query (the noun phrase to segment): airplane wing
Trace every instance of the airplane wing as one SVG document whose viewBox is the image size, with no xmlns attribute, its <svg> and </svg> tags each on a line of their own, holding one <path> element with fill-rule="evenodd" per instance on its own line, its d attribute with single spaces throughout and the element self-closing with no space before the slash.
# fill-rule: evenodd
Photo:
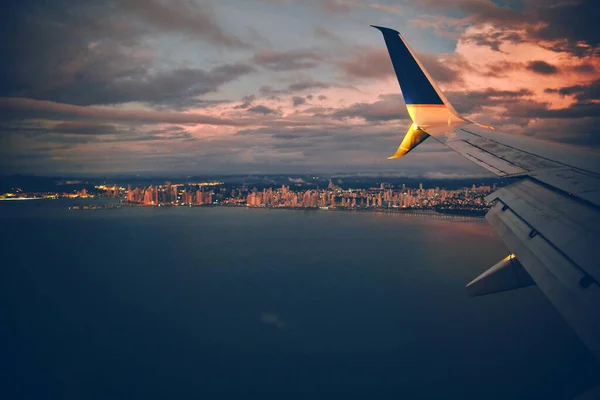
<svg viewBox="0 0 600 400">
<path fill-rule="evenodd" d="M 382 32 L 410 116 L 413 123 L 397 151 L 391 158 L 402 157 L 430 136 L 471 161 L 500 177 L 519 177 L 515 182 L 492 193 L 485 199 L 493 205 L 485 217 L 512 253 L 467 285 L 467 293 L 473 297 L 536 284 L 593 353 L 600 358 L 600 154 L 586 150 L 499 132 L 491 128 L 474 123 L 461 116 L 444 96 L 399 32 L 388 28 L 373 26 Z"/>
</svg>

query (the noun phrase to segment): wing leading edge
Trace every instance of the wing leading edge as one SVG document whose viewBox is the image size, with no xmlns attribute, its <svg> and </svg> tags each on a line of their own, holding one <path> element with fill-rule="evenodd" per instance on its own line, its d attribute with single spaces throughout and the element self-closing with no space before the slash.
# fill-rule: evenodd
<svg viewBox="0 0 600 400">
<path fill-rule="evenodd" d="M 535 282 L 591 351 L 600 359 L 600 199 L 600 154 L 590 151 L 499 132 L 470 121 L 456 112 L 400 34 L 392 29 L 375 26 L 382 33 L 410 116 L 413 123 L 393 158 L 402 157 L 430 136 L 471 161 L 500 177 L 521 177 L 518 181 L 491 194 L 487 198 L 493 205 L 486 217 L 513 254 L 486 271 L 467 286 L 467 292 L 474 296 L 492 293 L 530 285 Z"/>
</svg>

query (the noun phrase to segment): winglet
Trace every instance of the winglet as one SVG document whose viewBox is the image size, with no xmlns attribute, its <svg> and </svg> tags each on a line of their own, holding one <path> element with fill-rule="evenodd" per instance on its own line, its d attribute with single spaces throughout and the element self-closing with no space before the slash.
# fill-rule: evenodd
<svg viewBox="0 0 600 400">
<path fill-rule="evenodd" d="M 421 130 L 435 136 L 434 128 L 441 128 L 446 129 L 453 125 L 467 122 L 464 118 L 459 115 L 441 91 L 398 31 L 380 26 L 370 25 L 382 32 L 395 73 L 397 78 L 411 119 Z"/>
<path fill-rule="evenodd" d="M 413 149 L 431 135 L 435 136 L 457 125 L 468 121 L 459 115 L 437 86 L 434 81 L 412 51 L 404 39 L 398 31 L 385 27 L 370 25 L 382 32 L 390 58 L 404 98 L 407 109 L 413 123 L 395 154 L 387 159 L 395 159 L 403 156 Z"/>
<path fill-rule="evenodd" d="M 399 158 L 405 155 L 413 149 L 418 145 L 429 137 L 429 135 L 414 124 L 412 124 L 405 136 L 403 140 L 393 156 L 388 157 L 389 160 Z"/>
</svg>

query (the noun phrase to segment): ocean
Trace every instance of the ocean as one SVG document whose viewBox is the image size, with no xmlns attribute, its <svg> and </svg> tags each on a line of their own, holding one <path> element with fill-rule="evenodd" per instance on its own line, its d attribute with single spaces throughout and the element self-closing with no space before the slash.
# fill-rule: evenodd
<svg viewBox="0 0 600 400">
<path fill-rule="evenodd" d="M 133 208 L 69 211 L 70 200 L 0 201 L 0 236 L 2 247 L 0 274 L 0 398 L 7 399 L 350 399 L 427 399 L 431 398 L 492 399 L 570 398 L 598 383 L 599 368 L 592 356 L 536 286 L 479 298 L 468 298 L 464 285 L 509 253 L 484 220 L 465 221 L 364 213 L 252 209 L 219 207 Z"/>
</svg>

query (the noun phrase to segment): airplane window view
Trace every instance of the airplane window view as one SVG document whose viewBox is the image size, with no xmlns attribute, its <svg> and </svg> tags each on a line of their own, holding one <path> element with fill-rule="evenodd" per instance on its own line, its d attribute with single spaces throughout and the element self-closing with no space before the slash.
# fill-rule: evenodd
<svg viewBox="0 0 600 400">
<path fill-rule="evenodd" d="M 600 2 L 592 0 L 305 0 L 142 0 L 55 1 L 27 0 L 6 5 L 0 14 L 0 163 L 0 399 L 600 399 L 600 29 L 596 23 Z"/>
</svg>

